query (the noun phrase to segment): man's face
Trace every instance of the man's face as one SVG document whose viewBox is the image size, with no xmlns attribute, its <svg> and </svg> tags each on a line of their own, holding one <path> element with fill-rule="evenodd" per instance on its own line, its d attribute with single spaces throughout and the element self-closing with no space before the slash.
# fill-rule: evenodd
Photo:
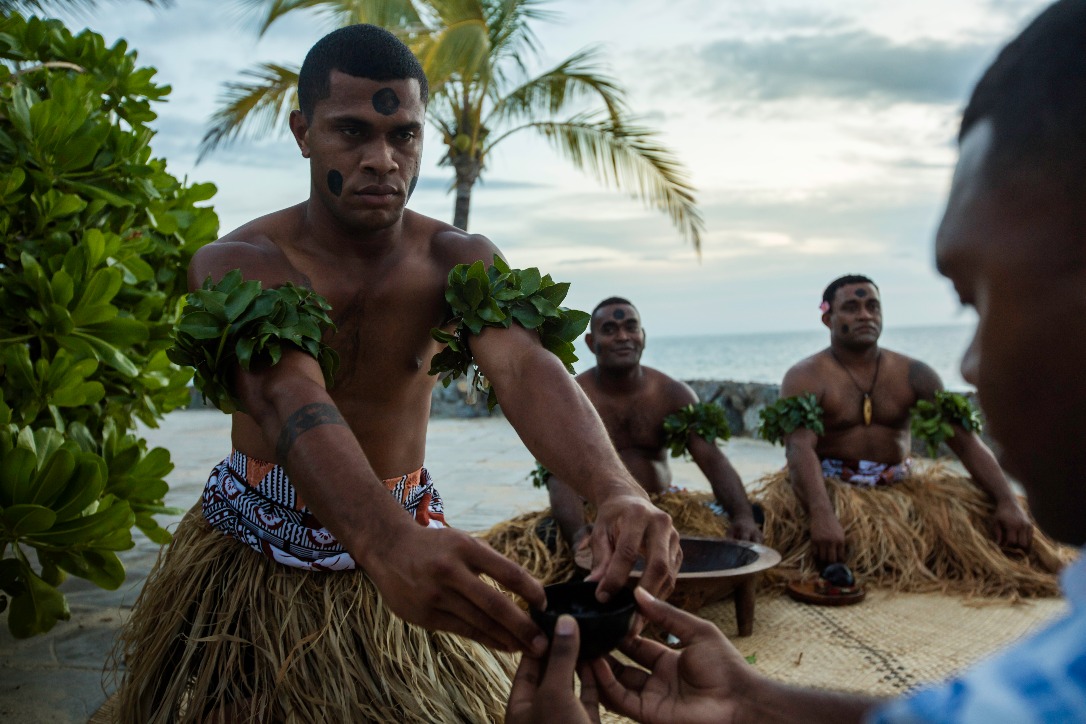
<svg viewBox="0 0 1086 724">
<path fill-rule="evenodd" d="M 1080 517 L 1082 482 L 1086 465 L 1086 331 L 1086 275 L 1074 249 L 1084 241 L 1071 230 L 1075 212 L 1056 202 L 1048 202 L 1005 172 L 999 190 L 990 185 L 985 166 L 994 139 L 990 122 L 982 121 L 964 137 L 948 203 L 936 240 L 937 266 L 954 284 L 963 304 L 975 307 L 979 317 L 976 332 L 962 362 L 963 377 L 976 386 L 990 434 L 1001 444 L 1001 464 L 1028 489 L 1032 511 L 1041 527 L 1059 540 L 1079 544 L 1086 540 Z"/>
<path fill-rule="evenodd" d="M 379 81 L 356 77 L 334 70 L 330 73 L 330 95 L 316 103 L 312 119 L 308 121 L 296 110 L 291 117 L 291 127 L 303 156 L 311 160 L 312 194 L 347 228 L 367 231 L 388 228 L 401 218 L 408 197 L 418 179 L 421 158 L 425 107 L 421 101 L 418 81 L 412 79 Z"/>
<path fill-rule="evenodd" d="M 836 291 L 829 311 L 824 313 L 822 318 L 823 322 L 831 330 L 831 341 L 847 348 L 864 349 L 877 343 L 882 329 L 882 319 L 881 302 L 878 291 L 872 284 L 866 283 L 844 285 Z"/>
<path fill-rule="evenodd" d="M 645 335 L 637 309 L 627 304 L 615 304 L 600 308 L 592 318 L 591 332 L 585 336 L 585 341 L 596 357 L 598 366 L 605 369 L 622 369 L 638 366 L 645 343 Z"/>
</svg>

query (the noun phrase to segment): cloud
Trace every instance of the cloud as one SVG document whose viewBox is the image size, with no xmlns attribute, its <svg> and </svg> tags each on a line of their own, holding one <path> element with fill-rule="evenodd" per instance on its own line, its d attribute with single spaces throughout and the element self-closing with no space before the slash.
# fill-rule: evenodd
<svg viewBox="0 0 1086 724">
<path fill-rule="evenodd" d="M 699 54 L 708 74 L 714 95 L 735 99 L 763 101 L 806 97 L 884 102 L 907 102 L 937 104 L 960 103 L 993 51 L 990 42 L 971 41 L 955 44 L 931 39 L 903 44 L 863 30 L 853 29 L 813 35 L 794 34 L 762 40 L 722 39 L 707 45 Z"/>
</svg>

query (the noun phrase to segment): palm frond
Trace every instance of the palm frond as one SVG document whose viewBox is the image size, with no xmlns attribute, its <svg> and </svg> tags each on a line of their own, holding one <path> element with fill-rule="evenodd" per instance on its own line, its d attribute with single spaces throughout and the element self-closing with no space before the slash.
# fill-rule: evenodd
<svg viewBox="0 0 1086 724">
<path fill-rule="evenodd" d="M 262 37 L 273 24 L 295 11 L 308 10 L 325 17 L 331 27 L 336 28 L 356 23 L 368 23 L 388 28 L 402 37 L 418 30 L 423 25 L 416 3 L 412 0 L 235 0 L 243 16 L 250 17 L 258 37 Z"/>
<path fill-rule="evenodd" d="M 558 152 L 577 167 L 590 173 L 605 185 L 627 191 L 648 205 L 667 213 L 674 224 L 692 244 L 699 255 L 704 222 L 696 206 L 693 187 L 682 165 L 669 150 L 659 143 L 655 131 L 643 126 L 628 124 L 615 124 L 611 118 L 593 114 L 580 114 L 564 121 L 541 121 L 524 124 L 507 132 L 490 143 L 491 149 L 514 132 L 530 129 L 540 133 Z"/>
<path fill-rule="evenodd" d="M 492 0 L 486 3 L 486 16 L 495 60 L 514 58 L 521 61 L 526 54 L 539 55 L 539 42 L 531 27 L 530 22 L 551 21 L 558 19 L 558 13 L 542 9 L 546 0 Z"/>
<path fill-rule="evenodd" d="M 587 96 L 593 96 L 602 102 L 608 115 L 614 124 L 621 125 L 627 112 L 624 92 L 615 79 L 603 73 L 598 59 L 599 49 L 589 48 L 578 52 L 550 70 L 493 99 L 494 103 L 486 122 L 490 126 L 495 127 L 502 122 L 517 122 L 538 117 L 542 110 L 554 116 L 566 109 L 568 103 L 581 99 Z"/>
<path fill-rule="evenodd" d="M 214 149 L 244 137 L 264 136 L 276 128 L 284 128 L 291 109 L 296 106 L 298 69 L 266 63 L 254 69 L 243 71 L 241 76 L 251 80 L 233 81 L 225 84 L 220 100 L 220 107 L 211 118 L 209 128 L 201 141 L 198 162 Z"/>
<path fill-rule="evenodd" d="M 0 0 L 0 14 L 20 13 L 25 14 L 59 12 L 88 12 L 99 8 L 106 3 L 97 0 Z M 140 0 L 148 6 L 162 8 L 169 7 L 173 4 L 173 0 Z"/>
<path fill-rule="evenodd" d="M 439 14 L 438 29 L 419 39 L 414 48 L 423 66 L 433 92 L 439 91 L 442 85 L 455 75 L 468 80 L 481 79 L 485 83 L 489 75 L 488 57 L 490 50 L 488 32 L 480 3 L 476 0 L 428 0 Z"/>
</svg>

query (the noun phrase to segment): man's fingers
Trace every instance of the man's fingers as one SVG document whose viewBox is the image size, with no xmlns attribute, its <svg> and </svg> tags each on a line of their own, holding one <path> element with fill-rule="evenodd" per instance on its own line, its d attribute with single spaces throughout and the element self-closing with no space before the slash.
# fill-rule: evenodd
<svg viewBox="0 0 1086 724">
<path fill-rule="evenodd" d="M 544 635 L 534 622 L 506 596 L 469 573 L 464 573 L 469 578 L 460 585 L 453 584 L 443 592 L 439 606 L 443 613 L 460 621 L 499 643 L 498 648 L 509 651 L 521 650 L 540 655 L 545 651 L 546 645 Z"/>
<path fill-rule="evenodd" d="M 485 630 L 480 629 L 466 622 L 461 618 L 455 615 L 447 613 L 439 613 L 432 618 L 427 627 L 449 632 L 471 639 L 489 648 L 504 651 L 515 651 L 519 648 L 515 639 L 510 636 L 503 639 L 493 636 Z"/>
<path fill-rule="evenodd" d="M 563 614 L 557 620 L 547 659 L 546 670 L 543 677 L 543 685 L 559 691 L 571 686 L 577 663 L 580 637 L 576 620 L 568 614 Z"/>
<path fill-rule="evenodd" d="M 524 568 L 503 556 L 484 542 L 476 539 L 470 539 L 473 545 L 468 558 L 469 565 L 478 572 L 486 574 L 510 591 L 524 598 L 531 607 L 542 610 L 546 605 L 546 596 L 541 583 L 527 572 Z M 502 599 L 509 600 L 503 594 Z"/>
<path fill-rule="evenodd" d="M 587 662 L 579 665 L 577 671 L 581 683 L 580 690 L 580 700 L 591 717 L 592 712 L 598 712 L 599 702 L 599 693 L 595 677 L 591 666 Z"/>
<path fill-rule="evenodd" d="M 597 682 L 597 689 L 601 699 L 609 709 L 621 715 L 628 716 L 636 715 L 640 710 L 640 686 L 628 687 L 614 675 L 607 660 L 603 659 L 596 659 L 590 663 Z"/>
<path fill-rule="evenodd" d="M 642 588 L 637 588 L 634 592 L 638 607 L 646 619 L 675 636 L 685 645 L 690 643 L 693 639 L 705 634 L 707 630 L 719 633 L 715 626 L 702 619 L 655 598 Z M 664 651 L 670 650 L 660 644 Z"/>
<path fill-rule="evenodd" d="M 519 664 L 512 685 L 507 710 L 513 710 L 521 708 L 527 709 L 531 707 L 534 694 L 539 684 L 542 667 L 539 659 L 529 655 L 523 655 Z"/>
</svg>

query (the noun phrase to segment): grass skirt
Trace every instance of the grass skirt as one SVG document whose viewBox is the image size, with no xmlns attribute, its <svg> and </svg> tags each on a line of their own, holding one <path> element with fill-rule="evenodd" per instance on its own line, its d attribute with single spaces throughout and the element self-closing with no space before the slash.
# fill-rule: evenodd
<svg viewBox="0 0 1086 724">
<path fill-rule="evenodd" d="M 578 573 L 571 548 L 558 533 L 549 508 L 543 510 L 526 513 L 501 523 L 478 535 L 500 553 L 522 566 L 545 585 L 570 580 Z M 710 537 L 727 537 L 728 519 L 716 514 L 704 504 L 713 500 L 712 494 L 683 491 L 662 493 L 652 496 L 652 501 L 671 516 L 675 527 L 680 534 Z M 540 532 L 549 526 L 554 526 L 551 538 L 556 550 L 551 549 Z M 586 520 L 591 521 L 595 518 L 595 506 L 587 505 Z"/>
<path fill-rule="evenodd" d="M 937 462 L 916 469 L 907 480 L 887 487 L 859 488 L 830 478 L 826 482 L 829 497 L 847 538 L 848 563 L 858 580 L 867 585 L 911 592 L 939 592 L 981 597 L 1018 598 L 1059 596 L 1058 572 L 1074 555 L 1073 549 L 1058 546 L 1035 529 L 1031 552 L 1001 549 L 988 534 L 994 503 L 970 478 L 953 473 Z M 786 469 L 760 480 L 761 492 L 753 497 L 765 508 L 765 544 L 781 552 L 782 564 L 766 572 L 765 582 L 778 585 L 797 578 L 815 577 L 818 571 L 810 552 L 808 517 L 793 490 Z"/>
<path fill-rule="evenodd" d="M 363 571 L 309 572 L 280 566 L 207 525 L 197 505 L 187 514 L 147 580 L 113 654 L 124 661 L 116 716 L 120 722 L 209 722 L 232 721 L 287 722 L 487 722 L 503 720 L 515 659 L 453 634 L 431 632 L 402 621 L 386 608 L 378 591 Z"/>
</svg>

